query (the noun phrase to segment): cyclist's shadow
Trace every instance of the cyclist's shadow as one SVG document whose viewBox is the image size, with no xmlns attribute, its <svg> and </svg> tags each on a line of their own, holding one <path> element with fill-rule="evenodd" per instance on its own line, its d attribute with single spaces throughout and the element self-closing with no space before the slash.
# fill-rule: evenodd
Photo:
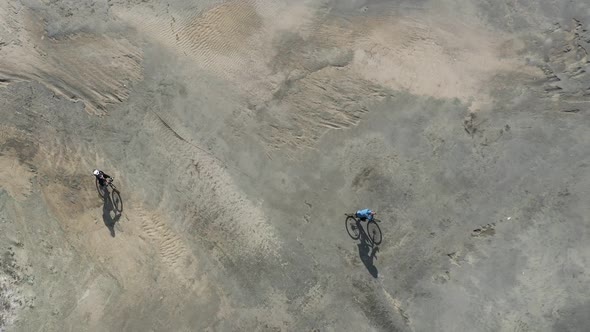
<svg viewBox="0 0 590 332">
<path fill-rule="evenodd" d="M 374 278 L 378 278 L 378 268 L 374 265 L 373 261 L 379 249 L 379 247 L 371 242 L 365 232 L 361 230 L 359 240 L 360 242 L 356 245 L 358 246 L 359 254 L 361 260 L 369 272 Z"/>
<path fill-rule="evenodd" d="M 112 237 L 115 237 L 115 226 L 122 214 L 117 212 L 111 200 L 110 195 L 106 194 L 103 198 L 104 203 L 103 206 L 103 221 L 105 225 L 109 230 Z M 115 213 L 113 218 L 112 213 Z"/>
</svg>

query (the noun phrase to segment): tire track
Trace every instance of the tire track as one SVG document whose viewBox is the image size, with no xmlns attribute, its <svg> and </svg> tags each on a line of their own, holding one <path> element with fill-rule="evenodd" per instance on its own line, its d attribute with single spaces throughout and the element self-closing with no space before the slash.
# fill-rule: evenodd
<svg viewBox="0 0 590 332">
<path fill-rule="evenodd" d="M 368 284 L 363 281 L 357 280 L 353 280 L 352 285 L 358 293 L 354 298 L 361 308 L 370 323 L 375 327 L 387 331 L 402 331 L 411 330 L 411 321 L 409 317 L 401 306 L 399 302 L 386 292 L 383 287 L 379 287 L 374 284 Z"/>
<path fill-rule="evenodd" d="M 195 271 L 190 271 L 189 267 L 194 267 L 196 260 L 184 244 L 182 239 L 170 229 L 157 213 L 152 213 L 148 214 L 142 209 L 137 209 L 135 215 L 139 216 L 141 227 L 148 237 L 156 244 L 163 263 L 168 266 L 185 285 L 190 288 L 194 282 L 186 276 L 193 275 Z"/>
<path fill-rule="evenodd" d="M 326 285 L 324 281 L 319 281 L 312 287 L 307 291 L 305 295 L 298 299 L 295 303 L 298 312 L 304 315 L 309 315 L 315 313 L 320 308 L 326 305 Z"/>
<path fill-rule="evenodd" d="M 150 242 L 154 244 L 160 257 L 162 263 L 182 285 L 182 286 L 200 296 L 206 297 L 217 288 L 210 283 L 206 276 L 200 270 L 199 265 L 199 261 L 186 244 L 184 239 L 171 228 L 161 212 L 157 211 L 150 211 L 140 206 L 134 206 L 130 215 L 137 217 L 141 229 L 147 237 Z"/>
<path fill-rule="evenodd" d="M 191 137 L 182 131 L 181 126 L 172 118 L 163 114 L 150 113 L 146 115 L 145 127 L 152 132 L 160 143 L 155 147 L 162 155 L 166 156 L 180 173 L 172 173 L 177 179 L 176 189 L 186 197 L 191 197 L 190 201 L 178 200 L 175 204 L 182 204 L 181 211 L 185 211 L 181 224 L 198 236 L 205 236 L 231 257 L 253 256 L 268 255 L 275 255 L 280 244 L 271 225 L 266 221 L 261 211 L 246 198 L 234 184 L 221 161 L 206 150 L 197 147 L 183 137 Z"/>
</svg>

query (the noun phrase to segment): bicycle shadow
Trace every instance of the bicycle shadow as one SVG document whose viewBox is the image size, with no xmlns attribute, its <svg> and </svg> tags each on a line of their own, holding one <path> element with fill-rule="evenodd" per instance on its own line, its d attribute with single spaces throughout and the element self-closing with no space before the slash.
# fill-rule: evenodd
<svg viewBox="0 0 590 332">
<path fill-rule="evenodd" d="M 113 204 L 109 195 L 108 194 L 103 197 L 104 204 L 103 205 L 103 213 L 102 215 L 104 224 L 109 230 L 112 237 L 115 237 L 116 233 L 115 232 L 115 226 L 121 217 L 121 213 L 118 213 Z M 114 217 L 110 214 L 114 211 Z"/>
<path fill-rule="evenodd" d="M 360 234 L 359 243 L 357 244 L 360 258 L 363 263 L 369 272 L 374 278 L 378 278 L 378 270 L 376 266 L 375 266 L 373 262 L 376 257 L 377 252 L 379 251 L 379 247 L 373 244 L 369 239 L 365 232 L 361 230 Z"/>
</svg>

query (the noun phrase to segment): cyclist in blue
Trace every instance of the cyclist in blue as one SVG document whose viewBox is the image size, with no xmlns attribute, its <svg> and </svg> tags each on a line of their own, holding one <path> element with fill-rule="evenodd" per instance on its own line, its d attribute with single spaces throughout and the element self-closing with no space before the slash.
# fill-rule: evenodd
<svg viewBox="0 0 590 332">
<path fill-rule="evenodd" d="M 372 221 L 376 213 L 373 211 L 369 209 L 361 209 L 363 210 L 358 210 L 355 215 L 356 215 L 356 217 L 364 221 L 365 220 L 367 220 Z"/>
</svg>

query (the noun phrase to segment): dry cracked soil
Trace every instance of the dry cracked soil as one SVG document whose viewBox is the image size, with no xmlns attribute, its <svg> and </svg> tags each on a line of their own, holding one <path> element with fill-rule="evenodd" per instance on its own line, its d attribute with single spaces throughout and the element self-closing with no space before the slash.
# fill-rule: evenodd
<svg viewBox="0 0 590 332">
<path fill-rule="evenodd" d="M 333 0 L 0 0 L 0 330 L 21 331 L 589 331 L 590 322 L 590 5 L 587 1 L 521 0 L 417 0 L 413 1 Z M 383 242 L 373 246 L 364 233 L 356 241 L 347 234 L 344 214 L 367 207 L 377 211 Z M 100 198 L 91 172 L 96 167 L 113 176 L 122 201 L 113 195 Z"/>
</svg>

